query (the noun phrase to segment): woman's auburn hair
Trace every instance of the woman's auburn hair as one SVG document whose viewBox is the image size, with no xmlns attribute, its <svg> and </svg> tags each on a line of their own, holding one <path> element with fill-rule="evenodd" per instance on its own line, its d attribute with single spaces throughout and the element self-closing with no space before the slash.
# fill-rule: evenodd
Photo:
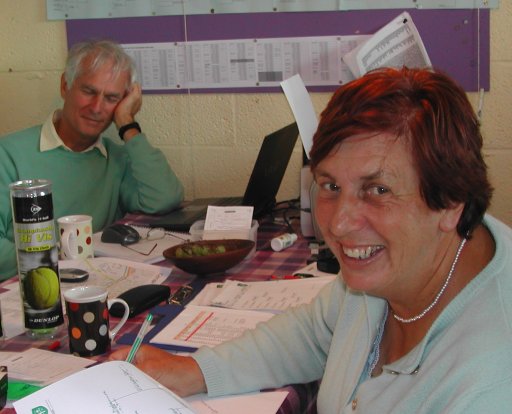
<svg viewBox="0 0 512 414">
<path fill-rule="evenodd" d="M 490 203 L 493 190 L 488 180 L 487 168 L 481 152 L 483 142 L 479 122 L 463 89 L 447 75 L 440 71 L 432 69 L 411 69 L 404 67 L 400 69 L 384 68 L 375 70 L 339 88 L 334 94 L 323 112 L 316 132 L 313 138 L 313 145 L 310 154 L 312 172 L 317 167 L 318 163 L 330 154 L 345 139 L 359 134 L 376 133 L 389 133 L 399 138 L 404 138 L 410 149 L 419 179 L 420 193 L 427 206 L 433 210 L 440 210 L 463 202 L 464 208 L 456 230 L 463 237 L 468 237 L 481 220 Z"/>
</svg>

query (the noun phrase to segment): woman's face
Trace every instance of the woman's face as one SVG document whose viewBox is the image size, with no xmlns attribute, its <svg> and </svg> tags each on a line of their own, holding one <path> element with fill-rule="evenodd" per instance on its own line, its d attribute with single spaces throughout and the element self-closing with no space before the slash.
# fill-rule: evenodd
<svg viewBox="0 0 512 414">
<path fill-rule="evenodd" d="M 315 171 L 315 179 L 319 187 L 315 216 L 325 240 L 339 261 L 343 279 L 350 288 L 392 300 L 409 294 L 413 295 L 425 287 L 432 278 L 441 262 L 447 245 L 447 228 L 453 233 L 453 219 L 448 223 L 447 210 L 431 211 L 420 196 L 418 177 L 412 163 L 412 157 L 403 139 L 384 133 L 358 135 L 344 141 L 319 163 Z"/>
</svg>

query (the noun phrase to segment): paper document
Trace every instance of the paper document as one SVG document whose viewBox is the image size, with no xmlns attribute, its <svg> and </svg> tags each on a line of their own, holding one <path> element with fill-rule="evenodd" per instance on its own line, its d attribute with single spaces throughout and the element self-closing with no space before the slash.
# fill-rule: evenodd
<svg viewBox="0 0 512 414">
<path fill-rule="evenodd" d="M 286 397 L 288 393 L 287 391 L 273 391 L 266 392 L 227 396 L 215 398 L 208 398 L 205 394 L 201 394 L 189 397 L 185 399 L 197 414 L 275 414 L 279 409 Z"/>
<path fill-rule="evenodd" d="M 313 140 L 313 136 L 317 129 L 318 122 L 311 99 L 303 81 L 299 74 L 297 74 L 281 82 L 281 86 L 291 108 L 298 127 L 305 152 L 308 159 L 309 159 L 309 154 L 312 147 Z"/>
<path fill-rule="evenodd" d="M 431 62 L 418 31 L 409 13 L 404 12 L 381 29 L 363 43 L 343 56 L 343 60 L 350 69 L 356 78 L 361 76 L 370 70 L 382 67 L 395 67 L 399 68 L 403 66 L 414 67 L 431 67 Z"/>
<path fill-rule="evenodd" d="M 40 390 L 14 403 L 17 414 L 49 413 L 56 414 L 94 414 L 127 413 L 150 414 L 163 413 L 190 414 L 194 413 L 187 403 L 133 365 L 123 361 L 113 361 L 103 363 L 79 372 Z"/>
<path fill-rule="evenodd" d="M 216 306 L 233 309 L 256 310 L 261 310 L 273 312 L 281 312 L 289 308 L 311 302 L 323 287 L 334 279 L 334 275 L 330 276 L 301 279 L 265 281 L 259 282 L 242 282 L 231 280 L 226 280 L 223 284 L 215 283 L 211 283 L 205 286 L 199 294 L 191 301 L 189 305 L 197 305 Z"/>
<path fill-rule="evenodd" d="M 0 301 L 2 321 L 2 325 L 5 339 L 9 339 L 25 332 L 24 319 L 22 309 L 21 296 L 19 288 L 19 282 L 15 280 L 15 282 L 4 285 L 3 288 L 8 290 L 0 294 Z"/>
<path fill-rule="evenodd" d="M 209 205 L 207 209 L 207 213 L 203 231 L 230 230 L 250 230 L 252 223 L 252 219 L 254 207 L 250 206 L 213 206 Z"/>
<path fill-rule="evenodd" d="M 248 311 L 188 305 L 185 309 L 156 335 L 153 338 L 150 342 L 154 344 L 168 345 L 198 348 L 204 345 L 212 347 L 221 343 L 235 338 L 241 335 L 244 331 L 255 328 L 258 323 L 268 320 L 274 316 L 272 313 L 253 311 Z"/>
<path fill-rule="evenodd" d="M 0 365 L 6 365 L 8 368 L 8 375 L 10 380 L 16 380 L 38 385 L 45 386 L 57 381 L 89 366 L 95 363 L 96 361 L 67 354 L 63 354 L 35 348 L 31 348 L 23 352 L 0 352 Z"/>
<path fill-rule="evenodd" d="M 99 257 L 91 259 L 59 261 L 59 268 L 77 268 L 89 271 L 89 278 L 85 283 L 107 288 L 109 293 L 109 298 L 113 298 L 118 296 L 129 289 L 146 284 L 162 284 L 170 273 L 171 269 L 163 268 L 158 266 L 135 262 L 109 257 Z M 74 286 L 76 284 L 66 284 L 62 283 L 62 289 L 66 289 Z"/>
<path fill-rule="evenodd" d="M 189 88 L 203 88 L 278 87 L 281 81 L 299 73 L 306 84 L 322 86 L 343 84 L 353 79 L 352 73 L 342 59 L 343 55 L 358 45 L 368 35 L 351 35 L 347 36 L 331 36 L 213 40 L 179 42 L 123 44 L 123 48 L 135 61 L 143 90 L 166 89 L 182 90 Z"/>
</svg>

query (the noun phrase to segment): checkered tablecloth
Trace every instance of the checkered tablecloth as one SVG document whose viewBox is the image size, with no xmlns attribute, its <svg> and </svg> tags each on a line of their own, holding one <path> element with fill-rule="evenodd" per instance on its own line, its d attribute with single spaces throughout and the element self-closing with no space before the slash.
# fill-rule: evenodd
<svg viewBox="0 0 512 414">
<path fill-rule="evenodd" d="M 253 256 L 243 261 L 238 265 L 230 269 L 223 275 L 218 275 L 213 278 L 203 277 L 205 283 L 225 279 L 252 281 L 268 280 L 273 275 L 280 277 L 290 274 L 306 265 L 310 252 L 307 240 L 301 237 L 290 247 L 280 252 L 273 252 L 270 247 L 270 240 L 274 237 L 287 231 L 287 228 L 269 221 L 261 221 L 259 226 L 258 233 L 257 249 Z M 288 396 L 278 412 L 280 414 L 292 414 L 299 413 L 316 414 L 316 395 L 318 383 L 300 384 L 283 387 L 282 390 L 288 391 Z M 55 338 L 50 340 L 35 340 L 24 335 L 20 335 L 5 342 L 3 351 L 21 351 L 34 347 L 45 349 L 57 340 L 62 344 L 57 352 L 69 353 L 66 328 L 63 326 Z M 175 267 L 169 261 L 165 260 L 157 264 L 164 267 L 172 267 L 172 272 L 165 282 L 171 289 L 172 294 L 181 286 L 197 280 L 196 276 L 187 273 Z M 128 333 L 136 333 L 145 317 L 145 313 L 128 320 L 119 333 L 118 338 Z M 141 225 L 148 224 L 152 218 L 143 215 L 129 214 L 122 221 L 126 223 Z M 14 409 L 7 408 L 0 411 L 1 414 L 14 413 Z M 106 355 L 93 358 L 100 362 L 106 359 Z M 119 345 L 112 343 L 112 349 L 116 349 Z M 13 279 L 3 283 L 16 283 Z M 116 320 L 112 318 L 111 324 L 115 324 Z"/>
</svg>

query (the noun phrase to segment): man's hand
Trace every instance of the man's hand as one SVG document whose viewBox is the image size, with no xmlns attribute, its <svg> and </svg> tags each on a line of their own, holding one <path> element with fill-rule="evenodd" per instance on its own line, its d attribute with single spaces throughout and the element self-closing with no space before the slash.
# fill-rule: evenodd
<svg viewBox="0 0 512 414">
<path fill-rule="evenodd" d="M 120 101 L 115 110 L 114 117 L 114 121 L 118 129 L 123 126 L 134 122 L 135 116 L 139 111 L 142 105 L 142 91 L 139 83 L 133 83 L 130 90 L 124 98 Z M 124 139 L 127 140 L 139 133 L 136 129 L 129 129 L 124 135 Z"/>
<path fill-rule="evenodd" d="M 152 346 L 143 345 L 136 354 L 133 363 L 139 368 L 163 385 L 182 397 L 194 394 L 207 392 L 206 386 L 202 372 L 194 359 L 186 356 L 177 356 Z M 113 352 L 109 357 L 109 360 L 125 360 L 130 350 L 129 346 Z"/>
</svg>

